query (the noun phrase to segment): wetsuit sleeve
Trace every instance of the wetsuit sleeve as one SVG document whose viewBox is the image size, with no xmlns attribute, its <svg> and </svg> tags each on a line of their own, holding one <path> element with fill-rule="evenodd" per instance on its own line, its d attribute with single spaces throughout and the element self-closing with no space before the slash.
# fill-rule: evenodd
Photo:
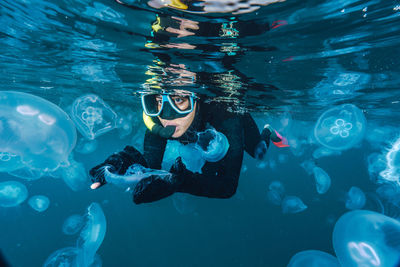
<svg viewBox="0 0 400 267">
<path fill-rule="evenodd" d="M 220 127 L 216 127 L 216 130 L 225 134 L 230 144 L 229 150 L 224 158 L 217 163 L 207 162 L 202 169 L 202 174 L 198 173 L 194 173 L 186 170 L 181 174 L 177 174 L 181 181 L 176 191 L 181 192 L 189 193 L 193 195 L 202 196 L 213 198 L 229 198 L 235 194 L 238 184 L 243 157 L 243 127 L 241 119 L 239 116 L 234 116 L 221 122 Z"/>
<path fill-rule="evenodd" d="M 242 118 L 243 121 L 244 141 L 245 150 L 251 157 L 255 158 L 255 153 L 257 145 L 262 141 L 262 140 L 259 129 L 251 115 L 249 113 L 245 113 Z M 267 146 L 270 145 L 268 141 Z"/>
<path fill-rule="evenodd" d="M 150 169 L 161 169 L 161 166 L 167 142 L 167 139 L 161 137 L 157 135 L 152 133 L 148 130 L 146 130 L 144 141 L 144 157 L 146 160 Z"/>
</svg>

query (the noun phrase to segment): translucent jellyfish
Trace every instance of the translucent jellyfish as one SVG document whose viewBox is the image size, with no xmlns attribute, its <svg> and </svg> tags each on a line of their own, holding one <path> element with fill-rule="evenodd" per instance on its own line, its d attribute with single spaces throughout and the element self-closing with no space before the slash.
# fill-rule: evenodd
<svg viewBox="0 0 400 267">
<path fill-rule="evenodd" d="M 198 139 L 196 143 L 196 147 L 201 151 L 202 156 L 206 161 L 211 162 L 215 162 L 219 161 L 224 158 L 229 148 L 229 144 L 228 140 L 224 134 L 219 132 L 214 129 L 208 129 L 203 132 L 198 133 Z"/>
<path fill-rule="evenodd" d="M 314 177 L 316 184 L 316 189 L 319 194 L 324 194 L 327 192 L 331 185 L 331 180 L 329 176 L 324 170 L 319 167 L 314 167 L 313 170 Z"/>
<path fill-rule="evenodd" d="M 3 160 L 9 160 L 9 170 L 4 164 L 0 166 L 2 171 L 15 171 L 17 162 L 21 162 L 20 167 L 25 167 L 33 170 L 39 173 L 53 171 L 57 169 L 60 165 L 68 162 L 68 157 L 75 145 L 76 141 L 76 131 L 74 125 L 66 113 L 57 106 L 46 100 L 30 94 L 20 92 L 8 91 L 0 91 L 0 149 Z"/>
<path fill-rule="evenodd" d="M 75 247 L 67 247 L 58 250 L 54 252 L 48 257 L 43 266 L 44 267 L 54 267 L 58 266 L 73 267 L 79 267 L 81 266 L 77 265 L 76 258 L 79 253 L 80 253 L 80 249 Z"/>
<path fill-rule="evenodd" d="M 8 181 L 4 182 L 0 182 L 0 206 L 3 207 L 12 207 L 17 206 L 26 200 L 28 193 L 26 186 L 19 182 L 15 181 Z"/>
<path fill-rule="evenodd" d="M 385 158 L 383 155 L 376 153 L 372 153 L 372 154 L 368 156 L 367 161 L 368 167 L 368 171 L 370 178 L 373 182 L 379 182 L 383 179 L 380 175 L 380 174 L 386 167 L 386 163 Z"/>
<path fill-rule="evenodd" d="M 83 267 L 101 267 L 102 263 L 100 258 L 96 253 L 104 238 L 106 230 L 106 220 L 100 205 L 96 203 L 91 203 L 88 208 L 86 214 L 80 218 L 76 218 L 77 214 L 72 216 L 76 217 L 72 219 L 68 218 L 64 224 L 69 224 L 69 220 L 74 221 L 75 225 L 72 225 L 72 228 L 67 227 L 67 232 L 72 231 L 79 231 L 75 229 L 85 225 L 81 231 L 75 247 L 68 247 L 57 250 L 49 256 L 43 266 L 47 267 L 56 266 Z M 63 230 L 64 232 L 64 225 Z"/>
<path fill-rule="evenodd" d="M 50 201 L 46 196 L 40 195 L 34 195 L 36 196 L 32 196 L 28 201 L 28 204 L 35 210 L 39 212 L 41 212 L 45 211 L 49 207 Z"/>
<path fill-rule="evenodd" d="M 324 157 L 339 155 L 342 153 L 339 151 L 332 150 L 324 147 L 321 147 L 317 149 L 313 152 L 313 158 L 318 159 Z"/>
<path fill-rule="evenodd" d="M 180 145 L 179 148 L 179 155 L 182 159 L 182 161 L 185 165 L 187 169 L 193 172 L 203 173 L 202 172 L 201 170 L 204 165 L 206 161 L 203 156 L 202 151 L 197 148 L 195 144 L 191 143 L 190 144 L 184 145 Z"/>
<path fill-rule="evenodd" d="M 95 139 L 97 137 L 110 131 L 116 127 L 116 121 L 117 117 L 116 113 L 112 110 L 110 106 L 104 102 L 101 98 L 94 94 L 90 94 L 79 97 L 75 100 L 72 106 L 72 118 L 79 132 L 88 139 L 91 140 Z"/>
<path fill-rule="evenodd" d="M 107 182 L 121 187 L 128 187 L 134 185 L 141 180 L 150 176 L 155 175 L 163 177 L 164 179 L 168 179 L 171 177 L 171 173 L 167 171 L 163 170 L 157 170 L 146 168 L 139 164 L 132 164 L 128 169 L 124 175 L 115 174 L 109 171 L 109 166 L 105 166 L 103 169 L 105 178 Z"/>
<path fill-rule="evenodd" d="M 380 198 L 381 198 L 388 201 L 392 201 L 396 200 L 400 201 L 400 189 L 396 184 L 392 183 L 387 183 L 380 185 L 376 190 L 376 192 Z"/>
<path fill-rule="evenodd" d="M 74 151 L 75 151 L 81 154 L 89 154 L 93 152 L 97 149 L 98 145 L 98 141 L 96 139 L 94 140 L 88 140 L 84 138 L 80 138 L 76 146 Z"/>
<path fill-rule="evenodd" d="M 94 259 L 92 263 L 89 265 L 80 265 L 78 261 L 77 260 L 77 256 L 81 254 L 82 254 L 82 250 L 76 247 L 67 247 L 58 250 L 52 253 L 47 259 L 43 266 L 44 267 L 101 267 L 102 263 L 100 257 L 96 254 Z"/>
<path fill-rule="evenodd" d="M 310 175 L 314 173 L 314 169 L 316 166 L 314 161 L 310 160 L 307 160 L 303 162 L 300 165 L 307 173 L 308 174 Z"/>
<path fill-rule="evenodd" d="M 88 187 L 88 184 L 89 180 L 87 176 L 87 173 L 83 164 L 75 161 L 71 155 L 70 160 L 70 165 L 61 169 L 60 172 L 61 172 L 61 176 L 69 188 L 74 191 L 78 191 Z"/>
<path fill-rule="evenodd" d="M 380 178 L 381 176 L 384 180 L 389 181 L 396 182 L 399 186 L 400 184 L 400 136 L 391 147 L 388 151 L 385 156 L 386 162 L 386 168 L 382 171 L 380 173 Z"/>
<path fill-rule="evenodd" d="M 182 193 L 175 193 L 172 197 L 174 207 L 179 213 L 183 215 L 186 214 L 186 215 L 191 214 L 196 214 L 196 206 L 197 208 L 196 201 L 195 203 L 196 198 L 190 195 Z"/>
<path fill-rule="evenodd" d="M 368 128 L 366 132 L 366 139 L 370 144 L 372 148 L 380 150 L 388 141 L 395 137 L 398 132 L 397 128 L 391 126 L 387 126 L 373 125 L 368 124 Z"/>
<path fill-rule="evenodd" d="M 293 196 L 287 196 L 283 199 L 282 204 L 282 211 L 284 214 L 293 213 L 298 213 L 303 211 L 308 208 L 307 207 L 299 197 Z"/>
<path fill-rule="evenodd" d="M 77 247 L 81 249 L 81 253 L 78 254 L 76 259 L 79 266 L 90 266 L 95 260 L 95 256 L 98 249 L 103 241 L 106 231 L 106 220 L 105 216 L 101 207 L 98 203 L 92 203 L 88 208 L 87 213 L 85 216 L 85 224 L 84 228 L 80 231 L 80 236 L 77 241 Z"/>
<path fill-rule="evenodd" d="M 83 227 L 84 223 L 84 219 L 81 215 L 75 214 L 74 214 L 70 216 L 64 221 L 62 228 L 63 233 L 67 235 L 72 235 L 77 233 Z"/>
<path fill-rule="evenodd" d="M 174 140 L 168 140 L 167 143 L 163 158 L 162 167 L 162 169 L 166 170 L 170 170 L 171 167 L 174 163 L 177 157 L 178 158 L 180 156 L 179 153 L 180 147 L 183 145 L 179 142 Z"/>
<path fill-rule="evenodd" d="M 333 246 L 341 266 L 351 267 L 362 266 L 374 267 L 381 266 L 398 266 L 400 258 L 400 222 L 385 215 L 370 211 L 364 210 L 355 210 L 344 214 L 337 222 L 334 228 L 333 235 Z"/>
<path fill-rule="evenodd" d="M 352 209 L 350 210 L 358 209 L 362 209 L 364 206 L 366 202 L 366 197 L 364 193 L 360 188 L 353 186 L 352 186 L 347 194 L 346 198 L 346 202 L 345 205 L 347 209 Z"/>
<path fill-rule="evenodd" d="M 277 206 L 281 205 L 281 203 L 285 193 L 285 189 L 283 185 L 280 181 L 274 181 L 269 185 L 269 189 L 267 193 L 267 197 L 269 201 L 273 204 L 277 205 Z"/>
<path fill-rule="evenodd" d="M 333 256 L 325 252 L 314 250 L 308 250 L 297 253 L 293 256 L 290 261 L 287 267 L 317 267 L 321 266 L 326 267 L 340 267 L 339 261 Z"/>
<path fill-rule="evenodd" d="M 182 144 L 177 141 L 168 141 L 162 164 L 163 169 L 169 169 L 175 161 L 176 158 L 180 156 L 187 169 L 193 172 L 201 173 L 201 170 L 206 161 L 213 162 L 221 160 L 226 154 L 229 148 L 229 143 L 225 135 L 213 129 L 207 129 L 206 131 L 197 133 L 198 139 L 196 143 L 192 143 L 185 145 Z"/>
<path fill-rule="evenodd" d="M 314 136 L 319 143 L 329 149 L 336 150 L 345 150 L 350 148 L 359 143 L 362 139 L 364 135 L 366 126 L 366 121 L 362 111 L 352 104 L 345 104 L 330 109 L 324 112 L 319 118 L 314 129 Z"/>
<path fill-rule="evenodd" d="M 288 155 L 284 154 L 279 154 L 278 159 L 279 163 L 283 163 L 287 162 L 288 158 Z"/>
<path fill-rule="evenodd" d="M 128 107 L 118 106 L 114 109 L 118 115 L 117 126 L 119 134 L 120 139 L 122 139 L 126 137 L 132 133 L 133 127 L 135 124 L 136 118 L 141 117 L 138 114 Z"/>
</svg>

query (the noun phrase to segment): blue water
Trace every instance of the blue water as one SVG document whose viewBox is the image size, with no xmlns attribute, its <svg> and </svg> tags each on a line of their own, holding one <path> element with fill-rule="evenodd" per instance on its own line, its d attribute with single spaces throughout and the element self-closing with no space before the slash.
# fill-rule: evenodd
<svg viewBox="0 0 400 267">
<path fill-rule="evenodd" d="M 155 1 L 126 1 L 125 5 L 112 1 L 62 0 L 1 0 L 0 5 L 0 90 L 28 93 L 51 102 L 71 116 L 74 101 L 85 94 L 96 94 L 112 111 L 107 114 L 112 130 L 97 136 L 82 132 L 76 121 L 62 124 L 70 139 L 57 132 L 40 141 L 38 137 L 43 134 L 34 122 L 26 121 L 21 127 L 28 133 L 39 133 L 32 141 L 43 148 L 61 136 L 67 145 L 61 154 L 48 148 L 49 154 L 25 152 L 23 143 L 6 143 L 4 136 L 5 128 L 0 123 L 0 149 L 12 149 L 3 152 L 21 151 L 33 159 L 24 170 L 39 167 L 44 170 L 49 161 L 53 169 L 31 174 L 31 179 L 21 178 L 11 170 L 21 167 L 17 157 L 1 154 L 0 182 L 16 181 L 25 185 L 29 195 L 12 207 L 0 206 L 0 250 L 11 266 L 42 266 L 56 249 L 78 246 L 79 234 L 67 235 L 63 233 L 63 222 L 73 214 L 85 215 L 89 205 L 94 202 L 99 204 L 106 218 L 106 233 L 97 252 L 103 266 L 286 266 L 294 254 L 305 250 L 320 250 L 338 257 L 343 266 L 356 266 L 345 261 L 332 240 L 335 223 L 346 211 L 346 195 L 352 186 L 360 188 L 367 198 L 363 209 L 377 212 L 397 220 L 400 216 L 400 162 L 397 153 L 400 145 L 393 145 L 400 136 L 399 44 L 400 6 L 398 2 L 381 0 L 361 1 L 352 0 L 288 1 L 265 4 L 272 1 L 242 1 L 240 6 L 234 1 L 229 5 L 217 5 L 218 1 L 193 1 L 187 11 L 171 7 L 154 8 Z M 145 127 L 142 120 L 142 108 L 137 92 L 161 88 L 190 90 L 215 103 L 225 102 L 231 112 L 250 111 L 261 129 L 268 122 L 288 139 L 290 147 L 279 148 L 271 144 L 266 161 L 260 162 L 245 154 L 237 193 L 231 199 L 212 199 L 180 194 L 149 204 L 134 205 L 131 193 L 110 184 L 92 191 L 87 172 L 114 152 L 122 150 L 128 144 L 142 150 Z M 297 213 L 286 213 L 267 196 L 272 181 L 280 181 L 285 192 L 277 195 L 279 203 L 286 196 L 297 196 L 307 208 Z M 330 188 L 317 187 L 312 168 L 308 173 L 303 163 L 310 160 L 330 177 Z M 331 133 L 317 130 L 322 114 L 336 108 L 335 116 L 342 110 L 352 110 L 350 114 L 331 118 Z M 50 201 L 49 207 L 40 213 L 28 204 L 29 198 L 36 195 L 45 195 Z M 386 252 L 378 264 L 366 251 L 364 266 L 394 266 L 385 263 Z M 11 103 L 0 98 L 0 117 L 10 119 Z M 65 174 L 75 172 L 76 184 L 65 183 Z M 329 155 L 319 157 L 313 151 L 330 147 Z M 72 144 L 72 133 L 68 129 L 78 128 L 76 145 Z M 155 32 L 157 17 L 166 22 Z M 376 250 L 386 244 L 372 238 Z M 350 139 L 341 140 L 329 138 L 347 135 L 350 130 Z M 65 159 L 71 163 L 69 168 L 59 163 Z M 382 184 L 394 190 L 389 197 L 388 192 Z M 396 245 L 390 255 L 400 252 Z M 91 153 L 83 153 L 85 143 Z M 336 119 L 346 118 L 344 124 Z"/>
</svg>

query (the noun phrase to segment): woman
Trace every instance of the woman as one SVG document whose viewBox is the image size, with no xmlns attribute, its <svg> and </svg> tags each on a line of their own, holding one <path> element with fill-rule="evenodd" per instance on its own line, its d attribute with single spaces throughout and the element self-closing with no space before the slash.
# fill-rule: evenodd
<svg viewBox="0 0 400 267">
<path fill-rule="evenodd" d="M 137 163 L 147 168 L 160 169 L 168 139 L 176 140 L 183 144 L 198 142 L 197 133 L 202 132 L 211 127 L 225 135 L 229 143 L 229 148 L 225 156 L 217 162 L 206 162 L 201 169 L 201 173 L 189 171 L 178 156 L 170 170 L 172 178 L 168 179 L 155 175 L 140 180 L 134 188 L 133 200 L 136 204 L 151 202 L 167 197 L 176 192 L 182 192 L 194 195 L 215 198 L 230 198 L 235 194 L 238 184 L 244 151 L 256 158 L 263 158 L 268 149 L 270 137 L 278 146 L 286 146 L 285 141 L 267 125 L 260 134 L 258 128 L 249 113 L 239 114 L 228 112 L 224 104 L 214 103 L 206 103 L 200 100 L 193 93 L 181 91 L 142 94 L 142 104 L 144 112 L 143 118 L 147 128 L 144 140 L 144 155 L 131 146 L 125 147 L 123 151 L 113 154 L 102 163 L 90 170 L 90 174 L 93 178 L 91 188 L 95 189 L 106 183 L 102 170 L 103 166 L 109 166 L 110 171 L 120 174 L 124 174 L 130 165 Z M 206 148 L 211 138 L 200 140 Z"/>
</svg>

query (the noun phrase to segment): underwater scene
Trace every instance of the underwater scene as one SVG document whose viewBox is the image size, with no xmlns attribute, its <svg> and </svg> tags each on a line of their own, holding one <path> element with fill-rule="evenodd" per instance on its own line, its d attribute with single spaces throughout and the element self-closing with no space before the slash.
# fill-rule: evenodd
<svg viewBox="0 0 400 267">
<path fill-rule="evenodd" d="M 388 0 L 15 0 L 0 0 L 0 266 L 57 266 L 62 267 L 143 266 L 170 267 L 183 266 L 394 267 L 400 265 L 400 2 Z"/>
</svg>

